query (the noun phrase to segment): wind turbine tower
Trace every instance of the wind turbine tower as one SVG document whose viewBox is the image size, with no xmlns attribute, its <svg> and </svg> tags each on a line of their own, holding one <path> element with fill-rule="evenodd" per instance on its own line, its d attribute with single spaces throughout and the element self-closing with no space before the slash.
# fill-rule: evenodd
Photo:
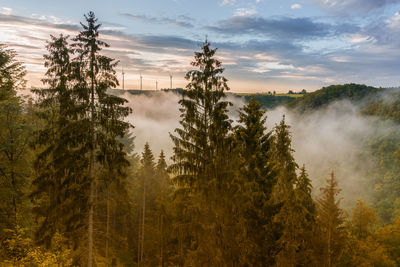
<svg viewBox="0 0 400 267">
<path fill-rule="evenodd" d="M 156 79 L 156 92 L 158 89 L 158 81 Z"/>
<path fill-rule="evenodd" d="M 122 71 L 122 85 L 124 91 L 124 76 L 125 74 L 123 68 Z"/>
<path fill-rule="evenodd" d="M 173 78 L 172 74 L 169 74 L 170 78 L 170 89 L 172 89 L 172 76 Z"/>
<path fill-rule="evenodd" d="M 143 78 L 141 74 L 140 75 L 140 91 L 142 91 L 142 78 Z"/>
</svg>

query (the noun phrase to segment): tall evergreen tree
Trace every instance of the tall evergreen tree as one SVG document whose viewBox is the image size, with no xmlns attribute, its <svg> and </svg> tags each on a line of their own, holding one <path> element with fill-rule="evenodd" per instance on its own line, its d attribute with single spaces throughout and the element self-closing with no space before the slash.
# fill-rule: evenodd
<svg viewBox="0 0 400 267">
<path fill-rule="evenodd" d="M 210 44 L 207 40 L 203 45 L 201 51 L 195 53 L 195 59 L 191 64 L 199 69 L 189 71 L 185 76 L 189 83 L 183 93 L 180 101 L 181 109 L 181 128 L 175 129 L 176 135 L 171 135 L 174 146 L 173 164 L 169 167 L 175 175 L 174 182 L 178 187 L 176 199 L 184 201 L 184 209 L 181 213 L 178 232 L 182 232 L 182 228 L 188 229 L 180 238 L 180 244 L 181 264 L 183 264 L 183 247 L 191 252 L 186 253 L 186 258 L 194 264 L 214 265 L 225 256 L 226 248 L 223 238 L 224 227 L 220 224 L 226 215 L 220 207 L 224 207 L 223 199 L 227 194 L 231 194 L 234 188 L 230 186 L 233 178 L 229 152 L 232 150 L 231 139 L 228 135 L 232 125 L 227 114 L 227 108 L 230 103 L 222 99 L 225 95 L 224 91 L 228 90 L 227 79 L 222 76 L 223 70 L 220 61 L 215 58 L 216 49 L 210 49 Z M 215 232 L 212 236 L 204 234 L 210 231 Z M 209 237 L 214 237 L 219 240 L 209 241 Z M 211 242 L 217 246 L 210 247 Z"/>
<path fill-rule="evenodd" d="M 114 69 L 117 63 L 112 59 L 100 54 L 101 48 L 108 45 L 98 39 L 100 25 L 91 11 L 85 18 L 88 25 L 82 24 L 83 29 L 74 40 L 72 48 L 67 44 L 67 36 L 53 37 L 47 46 L 49 54 L 45 56 L 45 65 L 48 69 L 44 83 L 50 88 L 35 91 L 39 97 L 38 105 L 40 109 L 39 116 L 43 121 L 43 128 L 38 132 L 35 144 L 40 152 L 36 158 L 32 198 L 36 203 L 36 213 L 40 218 L 38 233 L 37 237 L 49 245 L 55 232 L 60 231 L 67 234 L 69 238 L 74 240 L 74 249 L 78 260 L 82 262 L 82 253 L 77 251 L 84 236 L 81 231 L 84 226 L 88 226 L 88 267 L 93 264 L 93 242 L 94 200 L 96 187 L 102 183 L 96 181 L 102 177 L 103 184 L 120 184 L 125 175 L 123 170 L 128 164 L 124 147 L 120 141 L 131 125 L 123 120 L 132 110 L 124 105 L 125 99 L 107 94 L 107 90 L 118 85 Z"/>
<path fill-rule="evenodd" d="M 337 266 L 340 257 L 343 251 L 345 242 L 344 225 L 344 216 L 343 212 L 340 208 L 340 199 L 337 198 L 341 190 L 338 187 L 338 183 L 334 175 L 334 172 L 332 172 L 329 179 L 327 179 L 327 186 L 321 189 L 321 196 L 318 202 L 318 222 L 321 229 L 322 247 L 323 249 L 321 266 L 325 266 L 329 267 L 333 266 Z"/>
<path fill-rule="evenodd" d="M 87 184 L 84 179 L 87 162 L 84 156 L 87 151 L 85 147 L 81 146 L 80 139 L 84 136 L 75 134 L 82 125 L 76 116 L 75 109 L 77 104 L 72 91 L 74 83 L 71 73 L 71 50 L 68 45 L 68 37 L 61 35 L 57 37 L 52 36 L 47 46 L 48 52 L 44 57 L 47 69 L 46 76 L 43 81 L 49 88 L 32 90 L 38 96 L 36 116 L 42 121 L 42 127 L 36 131 L 33 147 L 38 151 L 34 163 L 34 177 L 32 183 L 31 198 L 34 204 L 34 212 L 38 221 L 38 227 L 36 231 L 36 241 L 40 244 L 44 243 L 49 247 L 56 232 L 65 233 L 67 238 L 73 241 L 74 248 L 78 248 L 80 231 L 83 226 L 85 195 Z"/>
<path fill-rule="evenodd" d="M 156 201 L 156 205 L 158 221 L 158 245 L 159 249 L 158 253 L 159 259 L 159 265 L 163 267 L 167 264 L 168 260 L 168 256 L 166 245 L 169 240 L 171 240 L 171 216 L 170 211 L 171 207 L 170 205 L 172 189 L 170 182 L 170 178 L 167 169 L 168 167 L 165 158 L 164 152 L 161 151 L 156 167 L 156 175 L 158 190 Z"/>
<path fill-rule="evenodd" d="M 146 231 L 146 207 L 149 214 L 147 202 L 149 202 L 149 198 L 148 193 L 151 183 L 154 178 L 155 174 L 155 167 L 154 156 L 147 142 L 144 147 L 144 151 L 142 154 L 141 164 L 141 168 L 139 173 L 141 186 L 141 199 L 139 207 L 139 219 L 138 250 L 138 260 L 137 262 L 138 266 L 145 266 L 146 260 L 151 260 L 150 257 L 145 260 L 145 249 L 152 248 L 149 246 L 145 246 L 146 241 L 145 237 Z M 151 253 L 148 254 L 151 255 Z"/>
<path fill-rule="evenodd" d="M 17 90 L 25 88 L 26 83 L 25 76 L 26 72 L 24 67 L 21 62 L 16 59 L 16 53 L 14 50 L 10 49 L 4 44 L 0 44 L 0 101 L 16 95 Z"/>
<path fill-rule="evenodd" d="M 103 47 L 107 47 L 109 45 L 99 39 L 99 29 L 102 25 L 97 23 L 97 19 L 92 11 L 85 15 L 86 24 L 81 23 L 83 30 L 75 37 L 73 46 L 76 57 L 74 59 L 74 77 L 77 83 L 74 89 L 79 100 L 78 110 L 80 118 L 85 124 L 84 130 L 88 131 L 88 138 L 81 141 L 88 147 L 88 178 L 90 186 L 88 194 L 88 266 L 92 266 L 93 262 L 93 229 L 94 203 L 96 181 L 95 164 L 110 156 L 113 157 L 114 153 L 124 153 L 121 142 L 116 140 L 116 136 L 124 136 L 131 125 L 123 120 L 131 111 L 131 109 L 123 106 L 126 102 L 126 100 L 117 96 L 107 94 L 107 89 L 114 88 L 119 84 L 114 69 L 119 62 L 100 53 Z M 106 155 L 101 152 L 107 151 Z"/>
<path fill-rule="evenodd" d="M 227 114 L 227 108 L 230 103 L 221 99 L 225 96 L 224 90 L 229 90 L 226 78 L 222 76 L 223 69 L 220 61 L 215 58 L 216 49 L 211 49 L 208 40 L 203 44 L 201 52 L 195 52 L 195 60 L 190 64 L 200 69 L 188 71 L 185 78 L 190 81 L 186 88 L 182 94 L 182 98 L 179 102 L 181 106 L 181 119 L 180 123 L 182 128 L 175 129 L 177 136 L 171 134 L 172 141 L 174 142 L 174 154 L 173 159 L 175 163 L 170 168 L 178 175 L 174 180 L 178 183 L 184 185 L 190 185 L 194 191 L 206 191 L 209 184 L 214 182 L 220 185 L 222 181 L 214 181 L 211 179 L 217 179 L 214 174 L 215 169 L 214 166 L 218 157 L 215 157 L 224 147 L 226 137 L 231 127 L 231 123 Z"/>
<path fill-rule="evenodd" d="M 316 264 L 314 257 L 315 255 L 314 249 L 315 243 L 313 242 L 316 229 L 316 216 L 317 216 L 315 203 L 311 196 L 312 188 L 311 181 L 307 173 L 304 164 L 300 170 L 300 174 L 297 180 L 295 191 L 297 202 L 299 208 L 299 212 L 301 215 L 297 223 L 299 227 L 297 234 L 297 238 L 299 245 L 298 252 L 296 258 L 296 262 L 297 266 L 312 266 Z"/>
<path fill-rule="evenodd" d="M 25 191 L 27 187 L 29 173 L 30 171 L 28 160 L 29 153 L 28 146 L 30 131 L 30 127 L 23 109 L 23 102 L 21 98 L 17 96 L 17 91 L 24 88 L 25 82 L 24 78 L 25 70 L 21 63 L 15 59 L 16 55 L 14 51 L 9 49 L 4 45 L 0 45 L 0 203 L 0 237 L 4 235 L 3 229 L 14 229 L 17 225 L 22 223 L 21 219 L 25 209 L 26 205 Z"/>
<path fill-rule="evenodd" d="M 272 218 L 276 210 L 271 201 L 271 195 L 272 189 L 276 181 L 272 171 L 271 156 L 271 144 L 272 140 L 271 133 L 266 131 L 265 122 L 266 122 L 265 111 L 261 109 L 260 103 L 251 98 L 248 104 L 239 110 L 239 125 L 235 127 L 236 138 L 240 159 L 240 174 L 243 185 L 241 196 L 243 197 L 242 209 L 245 222 L 245 233 L 243 247 L 244 254 L 246 255 L 244 261 L 249 264 L 266 266 L 272 264 L 273 260 L 272 253 L 275 240 L 272 225 Z"/>
<path fill-rule="evenodd" d="M 274 222 L 280 229 L 280 236 L 276 248 L 278 253 L 276 257 L 276 262 L 277 266 L 294 266 L 296 261 L 296 252 L 299 246 L 299 242 L 297 238 L 299 216 L 301 216 L 297 202 L 294 185 L 296 184 L 297 180 L 296 170 L 298 166 L 294 160 L 293 154 L 293 150 L 291 146 L 291 135 L 289 131 L 290 126 L 285 123 L 285 118 L 284 116 L 280 123 L 275 128 L 275 141 L 273 146 L 274 170 L 277 180 L 273 192 L 273 200 L 275 204 L 280 206 L 279 212 L 274 217 Z"/>
</svg>

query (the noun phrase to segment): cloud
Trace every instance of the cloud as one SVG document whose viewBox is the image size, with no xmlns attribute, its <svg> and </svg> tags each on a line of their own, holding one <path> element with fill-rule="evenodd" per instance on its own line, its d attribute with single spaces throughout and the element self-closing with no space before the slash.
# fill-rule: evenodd
<svg viewBox="0 0 400 267">
<path fill-rule="evenodd" d="M 174 19 L 166 17 L 154 17 L 141 14 L 123 13 L 120 14 L 125 17 L 138 20 L 143 22 L 150 23 L 159 24 L 163 25 L 164 24 L 168 24 L 181 27 L 190 28 L 194 27 L 192 23 L 188 22 L 188 17 L 186 16 L 180 16 L 181 20 Z"/>
<path fill-rule="evenodd" d="M 334 25 L 315 21 L 310 18 L 293 18 L 289 17 L 269 18 L 258 17 L 243 15 L 236 15 L 232 17 L 221 21 L 215 26 L 209 26 L 208 29 L 221 34 L 230 35 L 241 35 L 245 34 L 250 35 L 259 35 L 267 37 L 282 39 L 298 39 L 321 38 L 355 31 L 357 27 L 347 24 Z"/>
<path fill-rule="evenodd" d="M 101 27 L 102 39 L 111 45 L 111 47 L 103 50 L 108 55 L 121 61 L 120 65 L 124 66 L 126 74 L 126 84 L 131 81 L 131 85 L 137 87 L 132 79 L 132 74 L 142 72 L 148 77 L 159 75 L 163 73 L 173 72 L 182 77 L 175 79 L 176 85 L 181 86 L 184 81 L 183 76 L 189 66 L 194 50 L 198 47 L 197 43 L 189 39 L 177 36 L 167 36 L 135 35 L 127 34 L 121 31 L 121 25 L 105 22 L 106 27 Z M 47 53 L 45 46 L 50 35 L 57 35 L 61 33 L 65 35 L 75 36 L 81 28 L 76 24 L 70 24 L 54 17 L 25 17 L 13 15 L 0 15 L 0 26 L 2 30 L 0 34 L 0 41 L 6 44 L 17 52 L 19 61 L 20 60 L 27 66 L 29 85 L 38 86 L 42 86 L 41 80 L 45 71 L 43 64 L 43 54 Z M 167 87 L 167 81 L 160 80 L 160 87 Z M 150 87 L 149 81 L 144 88 Z"/>
<path fill-rule="evenodd" d="M 168 72 L 174 72 L 174 86 L 182 87 L 185 85 L 184 74 L 191 68 L 190 63 L 193 59 L 193 52 L 200 49 L 203 39 L 202 33 L 208 31 L 212 46 L 219 48 L 217 54 L 226 68 L 225 74 L 230 81 L 230 86 L 235 90 L 271 90 L 284 91 L 305 88 L 309 91 L 329 84 L 353 82 L 364 83 L 376 86 L 398 86 L 398 74 L 396 70 L 400 69 L 400 62 L 396 57 L 400 43 L 400 25 L 397 27 L 398 14 L 394 13 L 389 17 L 377 19 L 375 23 L 361 27 L 351 24 L 338 24 L 322 22 L 312 18 L 298 18 L 278 17 L 266 18 L 252 15 L 234 16 L 207 28 L 201 28 L 199 35 L 183 36 L 168 33 L 161 35 L 127 33 L 124 25 L 104 21 L 101 30 L 101 38 L 111 46 L 103 50 L 108 56 L 120 60 L 120 65 L 125 71 L 125 86 L 131 88 L 138 88 L 138 80 L 137 76 L 140 72 L 148 79 L 144 85 L 144 89 L 154 89 L 154 80 L 159 79 L 159 88 L 169 87 Z M 41 86 L 41 81 L 44 71 L 42 55 L 46 53 L 45 44 L 50 34 L 57 35 L 61 33 L 74 37 L 81 28 L 77 23 L 53 17 L 25 17 L 12 14 L 8 15 L 0 14 L 0 41 L 7 44 L 19 54 L 18 58 L 27 64 L 29 85 Z"/>
<path fill-rule="evenodd" d="M 386 25 L 390 28 L 395 29 L 400 29 L 400 12 L 396 12 L 394 15 L 385 21 Z"/>
<path fill-rule="evenodd" d="M 222 6 L 230 5 L 234 5 L 237 1 L 238 0 L 222 0 L 221 5 Z"/>
<path fill-rule="evenodd" d="M 359 33 L 360 36 L 363 36 L 367 39 L 364 43 L 369 45 L 368 49 L 372 52 L 380 49 L 382 53 L 390 52 L 395 54 L 394 50 L 397 50 L 400 44 L 400 12 L 396 12 L 389 17 L 381 17 L 371 22 L 362 28 L 362 29 Z M 375 46 L 371 46 L 372 43 Z"/>
<path fill-rule="evenodd" d="M 12 13 L 12 9 L 7 7 L 0 7 L 0 14 L 7 15 L 11 15 Z"/>
<path fill-rule="evenodd" d="M 357 34 L 353 34 L 355 35 L 350 35 L 351 37 L 351 42 L 355 44 L 374 42 L 375 42 L 375 38 L 372 37 L 367 35 Z"/>
<path fill-rule="evenodd" d="M 363 13 L 367 13 L 376 10 L 381 9 L 393 4 L 400 3 L 400 0 L 309 0 L 309 2 L 315 4 L 325 11 L 331 12 L 337 14 L 342 14 Z"/>
<path fill-rule="evenodd" d="M 254 8 L 238 8 L 237 10 L 236 8 L 235 16 L 252 16 L 258 13 L 257 12 Z"/>
<path fill-rule="evenodd" d="M 292 4 L 291 7 L 291 9 L 301 9 L 302 7 L 300 4 L 296 3 L 297 4 Z"/>
<path fill-rule="evenodd" d="M 319 188 L 324 185 L 326 179 L 331 171 L 334 171 L 345 199 L 342 205 L 349 208 L 357 199 L 362 198 L 368 201 L 371 196 L 370 194 L 372 186 L 366 179 L 374 167 L 374 156 L 366 145 L 372 136 L 386 136 L 388 128 L 383 124 L 379 124 L 375 118 L 367 117 L 360 115 L 359 107 L 347 101 L 340 101 L 333 103 L 323 111 L 300 115 L 281 107 L 267 113 L 268 116 L 267 121 L 269 128 L 278 122 L 285 113 L 287 122 L 291 127 L 292 139 L 295 159 L 299 165 L 305 164 L 307 170 L 313 183 L 314 189 L 314 193 L 319 194 Z"/>
<path fill-rule="evenodd" d="M 14 23 L 18 25 L 26 25 L 39 26 L 49 28 L 53 28 L 57 27 L 59 29 L 75 31 L 73 30 L 79 30 L 81 26 L 77 23 L 72 23 L 58 19 L 53 19 L 56 17 L 49 17 L 43 16 L 40 18 L 31 17 L 27 17 L 10 14 L 1 14 L 0 12 L 0 22 L 5 23 Z"/>
</svg>

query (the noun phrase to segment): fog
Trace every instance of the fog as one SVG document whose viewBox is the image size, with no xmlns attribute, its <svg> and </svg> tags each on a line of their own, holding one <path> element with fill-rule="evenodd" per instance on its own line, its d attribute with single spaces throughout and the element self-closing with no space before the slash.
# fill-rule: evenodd
<svg viewBox="0 0 400 267">
<path fill-rule="evenodd" d="M 270 112 L 267 124 L 272 125 L 282 118 L 282 114 L 286 114 L 287 122 L 291 127 L 294 153 L 296 161 L 300 166 L 304 164 L 313 182 L 314 189 L 313 193 L 318 195 L 320 187 L 324 186 L 326 180 L 333 170 L 342 190 L 341 196 L 345 196 L 342 204 L 346 207 L 352 206 L 356 200 L 362 198 L 367 201 L 369 200 L 371 184 L 368 183 L 367 175 L 374 164 L 374 159 L 366 144 L 369 138 L 376 134 L 376 119 L 361 116 L 357 107 L 346 101 L 342 101 L 333 104 L 323 111 L 315 112 L 305 115 L 298 115 L 282 107 L 276 109 Z"/>
<path fill-rule="evenodd" d="M 366 145 L 367 139 L 376 134 L 385 135 L 384 131 L 389 131 L 383 126 L 377 127 L 376 119 L 360 115 L 358 107 L 347 101 L 341 101 L 333 104 L 322 111 L 299 115 L 283 107 L 279 107 L 271 111 L 267 111 L 267 127 L 269 131 L 285 116 L 287 123 L 291 126 L 290 130 L 292 135 L 292 145 L 296 161 L 301 167 L 304 163 L 314 186 L 314 194 L 319 195 L 319 188 L 323 186 L 331 171 L 334 171 L 342 191 L 343 203 L 344 207 L 352 206 L 357 199 L 362 198 L 367 201 L 369 200 L 369 190 L 373 187 L 367 183 L 367 175 L 374 166 L 374 159 Z M 174 133 L 174 129 L 179 127 L 180 114 L 178 102 L 181 96 L 171 92 L 156 92 L 146 95 L 133 95 L 126 92 L 122 96 L 128 100 L 133 112 L 128 119 L 135 127 L 133 132 L 136 137 L 135 142 L 136 152 L 140 153 L 145 143 L 148 141 L 156 157 L 163 149 L 169 159 L 172 154 L 172 144 L 169 133 Z M 237 110 L 246 103 L 240 98 L 231 96 L 227 99 L 233 103 L 229 113 L 232 120 L 236 121 L 238 116 Z"/>
</svg>

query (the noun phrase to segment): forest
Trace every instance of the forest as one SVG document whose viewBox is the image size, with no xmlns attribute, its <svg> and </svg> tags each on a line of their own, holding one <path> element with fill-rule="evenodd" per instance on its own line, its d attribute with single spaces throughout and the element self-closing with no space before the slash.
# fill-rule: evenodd
<svg viewBox="0 0 400 267">
<path fill-rule="evenodd" d="M 124 94 L 112 92 L 119 84 L 116 73 L 118 62 L 104 53 L 109 45 L 101 40 L 101 26 L 93 12 L 88 12 L 76 36 L 50 36 L 42 62 L 46 69 L 42 88 L 32 89 L 30 96 L 20 95 L 26 86 L 26 70 L 14 51 L 5 45 L 0 46 L 0 266 L 336 266 L 400 266 L 400 94 L 397 88 L 377 88 L 355 84 L 333 85 L 280 104 L 282 109 L 300 116 L 332 114 L 331 106 L 345 99 L 350 106 L 358 106 L 356 117 L 370 119 L 374 129 L 379 129 L 361 140 L 362 147 L 351 155 L 363 160 L 368 152 L 368 161 L 357 160 L 362 178 L 346 188 L 366 190 L 357 195 L 343 194 L 341 181 L 347 181 L 339 165 L 332 164 L 322 177 L 310 177 L 308 165 L 296 161 L 293 141 L 295 137 L 287 116 L 281 114 L 278 123 L 269 124 L 268 118 L 273 112 L 253 97 L 247 97 L 244 106 L 238 107 L 237 116 L 231 116 L 233 104 L 227 96 L 229 88 L 217 51 L 207 39 L 194 54 L 191 71 L 186 73 L 187 87 L 180 91 L 178 127 L 168 133 L 172 149 L 170 159 L 167 151 L 152 151 L 152 139 L 146 141 L 143 147 L 136 147 L 136 132 L 142 130 L 127 119 L 135 114 Z M 336 151 L 326 151 L 322 158 Z"/>
</svg>

